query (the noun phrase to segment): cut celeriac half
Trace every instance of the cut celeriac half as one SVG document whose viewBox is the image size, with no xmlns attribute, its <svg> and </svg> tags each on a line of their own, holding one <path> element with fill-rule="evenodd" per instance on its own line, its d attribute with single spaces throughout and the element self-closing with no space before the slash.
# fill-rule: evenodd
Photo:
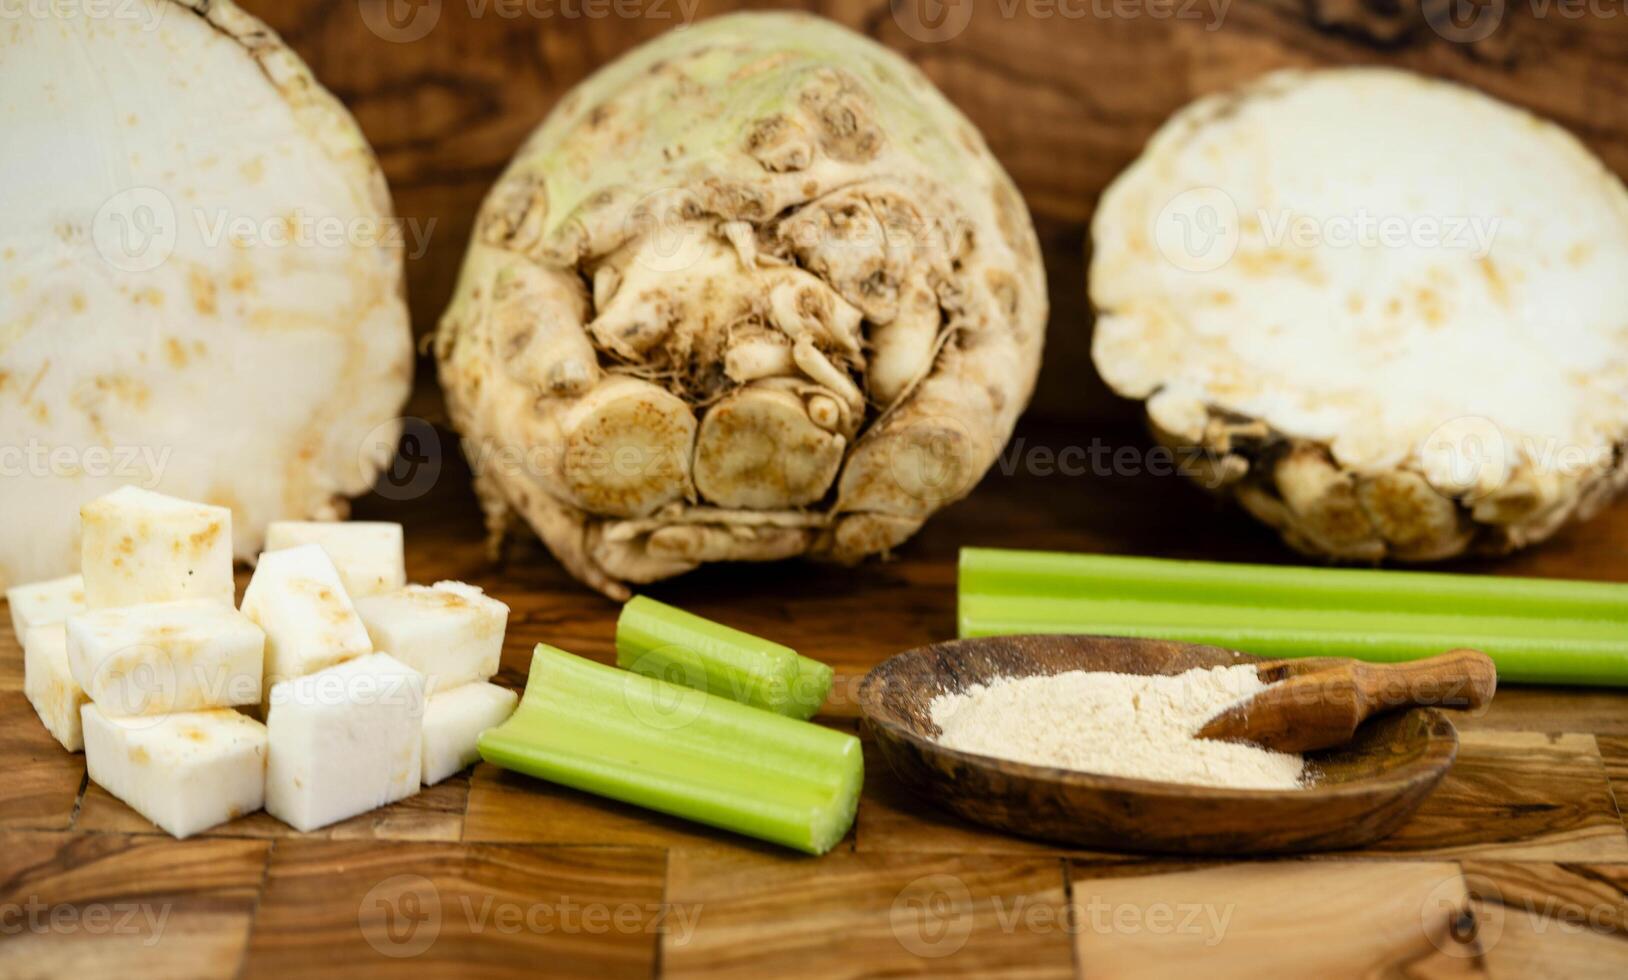
<svg viewBox="0 0 1628 980">
<path fill-rule="evenodd" d="M 1193 449 L 1189 474 L 1228 492 L 1302 551 L 1342 558 L 1428 560 L 1521 547 L 1599 509 L 1628 479 L 1620 447 L 1628 436 L 1628 204 L 1622 182 L 1565 130 L 1463 87 L 1388 69 L 1275 73 L 1239 91 L 1208 97 L 1183 110 L 1153 137 L 1144 155 L 1106 192 L 1094 222 L 1090 294 L 1098 313 L 1093 354 L 1102 376 L 1122 395 L 1143 400 L 1155 431 L 1164 442 Z"/>
<path fill-rule="evenodd" d="M 0 482 L 0 587 L 66 574 L 77 565 L 79 505 L 128 483 L 231 508 L 237 558 L 251 558 L 273 519 L 340 516 L 347 498 L 365 491 L 394 449 L 398 413 L 411 381 L 411 339 L 402 291 L 402 251 L 380 169 L 353 119 L 269 29 L 227 0 L 131 0 L 99 13 L 87 4 L 34 5 L 51 11 L 5 18 L 0 38 L 0 423 L 15 472 Z"/>
</svg>

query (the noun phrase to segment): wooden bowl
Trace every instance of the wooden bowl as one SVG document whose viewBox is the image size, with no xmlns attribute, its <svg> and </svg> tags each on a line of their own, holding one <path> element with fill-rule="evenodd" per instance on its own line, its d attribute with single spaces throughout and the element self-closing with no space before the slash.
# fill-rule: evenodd
<svg viewBox="0 0 1628 980">
<path fill-rule="evenodd" d="M 944 748 L 935 741 L 940 729 L 930 720 L 929 705 L 935 696 L 1000 678 L 1086 670 L 1171 675 L 1193 668 L 1254 662 L 1261 659 L 1216 647 L 1151 640 L 1090 636 L 1047 635 L 979 638 L 941 643 L 896 655 L 873 669 L 861 684 L 860 701 L 867 727 L 891 768 L 914 792 L 967 819 L 1008 832 L 1101 850 L 1191 854 L 1275 854 L 1361 847 L 1389 835 L 1411 815 L 1449 769 L 1457 752 L 1456 730 L 1438 710 L 1421 708 L 1378 718 L 1360 728 L 1354 742 L 1340 750 L 1308 755 L 1318 779 L 1304 790 L 1234 790 L 1094 774 L 1008 761 Z"/>
</svg>

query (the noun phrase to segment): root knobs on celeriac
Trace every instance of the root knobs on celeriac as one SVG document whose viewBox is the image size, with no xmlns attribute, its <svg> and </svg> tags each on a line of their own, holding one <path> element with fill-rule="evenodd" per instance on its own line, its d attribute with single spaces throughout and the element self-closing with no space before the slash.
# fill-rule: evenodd
<svg viewBox="0 0 1628 980">
<path fill-rule="evenodd" d="M 520 151 L 486 202 L 436 345 L 441 377 L 495 540 L 524 520 L 574 575 L 611 596 L 716 560 L 776 560 L 804 554 L 851 562 L 902 543 L 937 509 L 969 492 L 1005 442 L 1030 395 L 1039 364 L 1047 306 L 1039 248 L 1021 198 L 974 128 L 906 60 L 828 21 L 799 15 L 746 13 L 668 34 L 611 64 L 566 97 Z"/>
</svg>

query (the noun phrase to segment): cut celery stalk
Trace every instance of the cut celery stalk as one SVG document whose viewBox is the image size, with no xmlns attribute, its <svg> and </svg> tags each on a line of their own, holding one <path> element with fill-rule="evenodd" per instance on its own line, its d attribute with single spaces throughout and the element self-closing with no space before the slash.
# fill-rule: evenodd
<svg viewBox="0 0 1628 980">
<path fill-rule="evenodd" d="M 863 759 L 857 737 L 748 706 L 715 695 L 600 664 L 539 643 L 520 706 L 507 722 L 479 737 L 480 754 L 489 763 L 564 785 L 818 855 L 840 842 L 853 822 L 863 778 Z"/>
<path fill-rule="evenodd" d="M 967 549 L 962 552 L 958 619 L 962 637 L 1031 633 L 1088 633 L 1159 638 L 1224 646 L 1267 657 L 1346 656 L 1378 662 L 1414 659 L 1463 645 L 1483 650 L 1497 663 L 1501 679 L 1514 682 L 1628 686 L 1628 585 L 1388 571 L 1276 567 Z"/>
<path fill-rule="evenodd" d="M 806 720 L 816 714 L 826 701 L 833 684 L 834 672 L 833 668 L 822 662 L 798 655 L 797 661 L 797 675 L 794 681 L 790 698 L 781 713 Z"/>
<path fill-rule="evenodd" d="M 640 595 L 625 603 L 616 628 L 617 664 L 627 670 L 803 720 L 816 713 L 830 689 L 831 668 L 799 656 L 793 649 L 717 623 Z"/>
</svg>

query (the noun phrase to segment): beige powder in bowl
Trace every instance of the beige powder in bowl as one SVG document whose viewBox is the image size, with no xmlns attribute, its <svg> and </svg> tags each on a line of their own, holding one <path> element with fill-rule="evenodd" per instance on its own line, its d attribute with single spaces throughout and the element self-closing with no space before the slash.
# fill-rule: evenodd
<svg viewBox="0 0 1628 980">
<path fill-rule="evenodd" d="M 1019 762 L 1101 774 L 1234 789 L 1294 789 L 1303 787 L 1303 757 L 1243 744 L 1196 739 L 1195 733 L 1218 712 L 1265 689 L 1252 665 L 1199 668 L 1174 676 L 1151 676 L 1076 670 L 1055 675 L 1006 678 L 936 697 L 930 706 L 932 720 L 942 730 L 938 743 L 953 749 Z"/>
</svg>

